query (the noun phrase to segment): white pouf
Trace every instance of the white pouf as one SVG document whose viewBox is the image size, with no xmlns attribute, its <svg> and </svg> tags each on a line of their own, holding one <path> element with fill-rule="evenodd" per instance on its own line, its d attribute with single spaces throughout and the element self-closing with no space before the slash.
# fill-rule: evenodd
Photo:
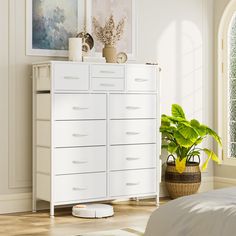
<svg viewBox="0 0 236 236">
<path fill-rule="evenodd" d="M 72 215 L 76 217 L 87 218 L 98 218 L 109 217 L 114 215 L 114 211 L 112 206 L 104 204 L 87 204 L 85 205 L 78 205 L 73 207 L 72 210 Z"/>
</svg>

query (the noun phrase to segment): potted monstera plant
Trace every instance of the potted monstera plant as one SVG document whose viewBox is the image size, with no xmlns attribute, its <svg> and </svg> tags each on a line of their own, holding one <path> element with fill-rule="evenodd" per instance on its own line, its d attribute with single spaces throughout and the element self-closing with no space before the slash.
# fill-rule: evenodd
<svg viewBox="0 0 236 236">
<path fill-rule="evenodd" d="M 162 148 L 167 150 L 168 153 L 167 164 L 165 175 L 165 180 L 166 186 L 171 198 L 175 198 L 196 193 L 200 187 L 201 181 L 201 171 L 199 166 L 202 158 L 202 153 L 206 154 L 207 158 L 204 162 L 201 168 L 203 172 L 207 167 L 210 160 L 219 163 L 220 161 L 217 155 L 212 150 L 205 148 L 201 145 L 205 139 L 211 136 L 217 143 L 218 145 L 222 146 L 221 139 L 214 130 L 194 119 L 192 120 L 187 120 L 184 112 L 181 106 L 173 103 L 171 112 L 172 116 L 162 115 L 160 131 L 162 134 Z"/>
</svg>

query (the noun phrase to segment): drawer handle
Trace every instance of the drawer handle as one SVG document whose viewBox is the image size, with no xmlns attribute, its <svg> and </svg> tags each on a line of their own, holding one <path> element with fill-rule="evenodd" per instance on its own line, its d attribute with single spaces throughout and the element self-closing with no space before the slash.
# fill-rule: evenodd
<svg viewBox="0 0 236 236">
<path fill-rule="evenodd" d="M 80 77 L 66 76 L 64 76 L 64 79 L 69 80 L 79 80 L 80 78 Z"/>
<path fill-rule="evenodd" d="M 73 187 L 72 190 L 75 191 L 86 191 L 88 189 L 86 188 Z"/>
<path fill-rule="evenodd" d="M 136 186 L 140 185 L 140 182 L 135 182 L 137 183 L 126 183 L 126 186 Z"/>
<path fill-rule="evenodd" d="M 136 110 L 141 109 L 141 107 L 131 106 L 127 106 L 126 109 L 129 110 Z"/>
<path fill-rule="evenodd" d="M 137 132 L 126 132 L 126 135 L 139 135 L 141 133 Z"/>
<path fill-rule="evenodd" d="M 87 164 L 89 162 L 87 161 L 72 161 L 73 164 Z"/>
<path fill-rule="evenodd" d="M 127 157 L 126 160 L 129 161 L 136 161 L 141 159 L 142 158 L 137 158 Z"/>
<path fill-rule="evenodd" d="M 135 78 L 135 82 L 147 82 L 148 80 L 149 79 L 139 78 Z"/>
<path fill-rule="evenodd" d="M 116 72 L 112 71 L 101 70 L 100 73 L 107 74 L 114 74 Z"/>
<path fill-rule="evenodd" d="M 74 110 L 78 110 L 76 111 L 81 110 L 88 110 L 90 108 L 86 107 L 79 107 L 75 106 L 71 108 Z"/>
<path fill-rule="evenodd" d="M 78 138 L 83 137 L 87 137 L 89 135 L 83 134 L 72 134 L 73 137 Z"/>
<path fill-rule="evenodd" d="M 115 85 L 114 84 L 102 83 L 101 82 L 100 86 L 105 87 L 114 87 Z"/>
</svg>

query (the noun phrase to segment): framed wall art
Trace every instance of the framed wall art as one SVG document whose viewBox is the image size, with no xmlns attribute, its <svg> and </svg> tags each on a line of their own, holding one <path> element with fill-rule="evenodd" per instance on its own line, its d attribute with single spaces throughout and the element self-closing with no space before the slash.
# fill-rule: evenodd
<svg viewBox="0 0 236 236">
<path fill-rule="evenodd" d="M 125 18 L 125 24 L 124 33 L 121 39 L 117 45 L 117 52 L 125 52 L 128 56 L 129 60 L 134 60 L 136 57 L 136 27 L 135 4 L 135 0 L 90 0 L 90 4 L 87 5 L 92 9 L 87 11 L 92 15 L 91 20 L 94 16 L 103 26 L 107 18 L 109 18 L 111 14 L 114 16 L 115 22 L 117 22 L 123 18 Z M 101 53 L 103 45 L 94 37 L 95 43 L 95 53 Z M 92 25 L 92 35 L 94 35 L 93 30 L 94 30 Z"/>
<path fill-rule="evenodd" d="M 61 1 L 53 0 L 26 0 L 26 14 L 27 12 L 26 21 L 26 55 L 45 56 L 51 56 L 68 57 L 68 38 L 73 37 L 79 32 L 83 30 L 85 19 L 85 13 L 84 15 L 86 5 L 84 4 L 84 0 L 59 0 Z"/>
</svg>

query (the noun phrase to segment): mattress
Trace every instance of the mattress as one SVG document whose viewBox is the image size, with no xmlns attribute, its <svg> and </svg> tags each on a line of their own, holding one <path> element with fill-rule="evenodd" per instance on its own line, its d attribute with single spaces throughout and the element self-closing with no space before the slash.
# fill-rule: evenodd
<svg viewBox="0 0 236 236">
<path fill-rule="evenodd" d="M 153 212 L 148 222 L 145 234 L 145 236 L 232 236 L 236 235 L 236 187 L 233 188 L 229 188 L 217 190 L 185 197 L 174 200 L 162 206 Z"/>
</svg>

